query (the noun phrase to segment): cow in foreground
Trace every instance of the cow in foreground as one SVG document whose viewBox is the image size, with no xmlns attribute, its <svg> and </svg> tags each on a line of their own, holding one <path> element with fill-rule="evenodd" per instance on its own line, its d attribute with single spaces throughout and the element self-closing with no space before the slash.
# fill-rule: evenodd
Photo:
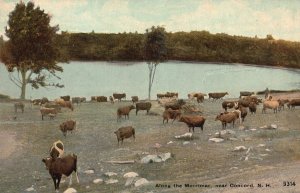
<svg viewBox="0 0 300 193">
<path fill-rule="evenodd" d="M 59 189 L 59 187 L 62 175 L 69 176 L 70 176 L 70 178 L 69 187 L 72 183 L 72 174 L 74 170 L 77 180 L 78 184 L 79 182 L 77 171 L 77 156 L 74 154 L 71 155 L 68 155 L 64 157 L 60 158 L 54 158 L 50 157 L 42 159 L 42 163 L 43 161 L 45 165 L 47 170 L 49 170 L 49 174 L 50 174 L 53 180 L 55 189 L 57 192 Z"/>
<path fill-rule="evenodd" d="M 139 110 L 146 110 L 147 111 L 147 115 L 148 114 L 150 110 L 152 105 L 151 102 L 140 102 L 136 103 L 136 116 Z"/>
<path fill-rule="evenodd" d="M 117 110 L 117 120 L 118 122 L 123 114 L 125 117 L 126 120 L 126 115 L 129 120 L 129 114 L 132 109 L 134 109 L 136 108 L 132 105 L 129 106 L 119 107 Z"/>
<path fill-rule="evenodd" d="M 189 133 L 192 127 L 193 131 L 194 133 L 194 128 L 196 127 L 200 127 L 203 132 L 203 127 L 205 122 L 205 118 L 199 115 L 185 115 L 180 117 L 179 122 L 182 122 L 186 123 L 186 124 L 189 128 Z"/>
<path fill-rule="evenodd" d="M 119 146 L 119 142 L 120 140 L 123 145 L 123 140 L 126 138 L 130 138 L 132 135 L 135 141 L 135 130 L 132 126 L 128 126 L 126 127 L 120 127 L 117 131 L 113 132 L 116 134 L 118 142 L 118 144 Z"/>
<path fill-rule="evenodd" d="M 66 121 L 61 124 L 60 125 L 60 129 L 65 137 L 66 137 L 68 131 L 70 131 L 72 134 L 72 131 L 76 129 L 76 121 L 72 120 L 67 120 L 69 121 Z"/>
</svg>

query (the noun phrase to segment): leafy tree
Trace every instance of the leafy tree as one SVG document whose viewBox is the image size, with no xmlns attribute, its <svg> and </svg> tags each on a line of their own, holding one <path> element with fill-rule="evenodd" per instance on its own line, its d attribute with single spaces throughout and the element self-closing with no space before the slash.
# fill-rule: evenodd
<svg viewBox="0 0 300 193">
<path fill-rule="evenodd" d="M 148 98 L 150 101 L 151 94 L 151 90 L 155 76 L 156 69 L 158 64 L 165 61 L 167 58 L 166 36 L 165 28 L 159 26 L 155 27 L 153 26 L 150 30 L 148 29 L 146 30 L 144 46 L 145 46 L 145 51 L 144 55 L 145 59 L 147 62 L 149 70 L 149 81 L 148 94 Z"/>
<path fill-rule="evenodd" d="M 26 6 L 22 1 L 17 3 L 13 11 L 9 15 L 8 25 L 5 30 L 6 35 L 9 39 L 5 44 L 4 49 L 1 53 L 1 60 L 5 65 L 10 75 L 11 81 L 15 83 L 21 90 L 20 98 L 25 100 L 26 85 L 30 83 L 33 88 L 37 89 L 41 87 L 53 86 L 58 87 L 63 87 L 63 85 L 48 83 L 49 79 L 54 76 L 60 78 L 54 74 L 58 71 L 62 72 L 64 70 L 56 64 L 59 57 L 59 53 L 53 42 L 56 33 L 60 28 L 57 26 L 50 26 L 50 21 L 51 17 L 38 7 L 35 8 L 34 2 L 28 2 Z M 13 71 L 17 71 L 17 76 L 14 76 Z"/>
</svg>

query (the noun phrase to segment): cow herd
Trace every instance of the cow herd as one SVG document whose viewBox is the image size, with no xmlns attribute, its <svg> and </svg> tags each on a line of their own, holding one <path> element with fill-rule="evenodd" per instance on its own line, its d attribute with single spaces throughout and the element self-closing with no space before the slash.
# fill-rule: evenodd
<svg viewBox="0 0 300 193">
<path fill-rule="evenodd" d="M 246 117 L 249 110 L 252 114 L 256 113 L 257 107 L 258 105 L 262 104 L 262 113 L 266 113 L 266 109 L 272 109 L 276 113 L 279 111 L 283 110 L 285 105 L 292 109 L 300 105 L 300 99 L 293 99 L 289 100 L 283 99 L 275 99 L 270 95 L 263 99 L 258 98 L 253 92 L 240 92 L 240 97 L 236 100 L 224 100 L 221 104 L 221 108 L 225 110 L 221 113 L 216 115 L 215 120 L 221 122 L 222 129 L 226 129 L 228 123 L 232 123 L 233 128 L 236 120 L 242 123 Z M 203 131 L 204 125 L 207 119 L 198 113 L 196 114 L 184 112 L 184 108 L 187 104 L 187 102 L 195 99 L 199 103 L 203 103 L 206 96 L 208 96 L 208 100 L 213 102 L 222 98 L 229 94 L 226 92 L 219 92 L 206 94 L 198 92 L 188 94 L 188 100 L 178 99 L 178 93 L 172 92 L 168 92 L 163 94 L 157 94 L 157 101 L 164 109 L 162 114 L 163 124 L 167 124 L 169 120 L 184 122 L 189 129 L 189 132 L 194 131 L 194 127 L 199 127 Z M 77 157 L 75 154 L 69 155 L 63 157 L 64 147 L 62 142 L 60 141 L 54 143 L 50 150 L 50 157 L 46 158 L 42 160 L 49 171 L 54 183 L 56 191 L 59 187 L 60 180 L 62 175 L 66 175 L 69 176 L 74 170 L 77 175 Z M 36 105 L 40 105 L 40 110 L 42 121 L 46 115 L 50 119 L 54 119 L 61 110 L 61 108 L 66 108 L 73 111 L 75 102 L 78 105 L 82 103 L 87 102 L 85 97 L 78 97 L 62 96 L 54 101 L 50 101 L 46 98 L 32 100 L 32 104 Z M 154 104 L 149 101 L 139 101 L 139 96 L 131 96 L 132 104 L 130 105 L 119 106 L 116 110 L 117 122 L 122 121 L 122 117 L 129 119 L 130 112 L 134 109 L 137 116 L 139 111 L 146 111 L 147 115 Z M 126 99 L 126 93 L 113 93 L 113 95 L 108 97 L 104 96 L 91 96 L 91 102 L 108 102 L 113 103 L 122 101 L 122 99 Z M 117 138 L 117 141 L 123 143 L 123 140 L 131 137 L 135 138 L 135 129 L 131 126 L 127 126 L 125 127 L 121 127 L 114 132 Z M 68 131 L 73 132 L 76 127 L 76 120 L 67 120 L 60 124 L 59 127 L 65 138 Z M 14 110 L 16 114 L 19 108 L 23 114 L 25 106 L 23 102 L 18 102 L 14 104 Z"/>
</svg>

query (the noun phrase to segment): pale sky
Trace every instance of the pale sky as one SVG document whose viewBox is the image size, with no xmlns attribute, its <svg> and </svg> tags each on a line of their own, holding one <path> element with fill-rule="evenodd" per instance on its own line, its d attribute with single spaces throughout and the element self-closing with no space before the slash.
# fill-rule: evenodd
<svg viewBox="0 0 300 193">
<path fill-rule="evenodd" d="M 212 33 L 226 33 L 230 35 L 238 35 L 254 37 L 256 35 L 261 38 L 265 38 L 267 34 L 272 34 L 275 39 L 282 39 L 296 41 L 300 41 L 300 0 L 34 0 L 35 4 L 39 6 L 52 16 L 51 25 L 59 24 L 60 30 L 72 32 L 90 32 L 94 30 L 97 33 L 104 33 L 135 32 L 144 33 L 146 29 L 152 26 L 164 26 L 168 32 L 187 31 L 185 32 L 206 30 Z M 0 0 L 0 35 L 4 35 L 4 29 L 7 24 L 9 12 L 13 10 L 18 0 Z M 25 4 L 29 1 L 24 0 Z"/>
</svg>

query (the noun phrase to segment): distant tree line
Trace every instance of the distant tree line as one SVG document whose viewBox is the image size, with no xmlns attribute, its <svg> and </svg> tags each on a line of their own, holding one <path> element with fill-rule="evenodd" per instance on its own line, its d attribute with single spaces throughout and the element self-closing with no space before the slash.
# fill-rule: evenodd
<svg viewBox="0 0 300 193">
<path fill-rule="evenodd" d="M 212 34 L 206 31 L 194 31 L 190 32 L 178 32 L 166 34 L 167 55 L 167 60 L 193 61 L 206 62 L 240 63 L 289 67 L 300 68 L 300 42 L 296 42 L 281 40 L 274 40 L 273 36 L 268 34 L 265 38 L 233 36 L 222 33 L 216 34 Z M 83 60 L 124 61 L 144 61 L 144 48 L 145 34 L 135 33 L 103 34 L 105 33 L 73 33 L 63 32 L 58 34 L 55 41 L 60 51 L 60 55 L 66 59 L 73 60 Z"/>
</svg>

